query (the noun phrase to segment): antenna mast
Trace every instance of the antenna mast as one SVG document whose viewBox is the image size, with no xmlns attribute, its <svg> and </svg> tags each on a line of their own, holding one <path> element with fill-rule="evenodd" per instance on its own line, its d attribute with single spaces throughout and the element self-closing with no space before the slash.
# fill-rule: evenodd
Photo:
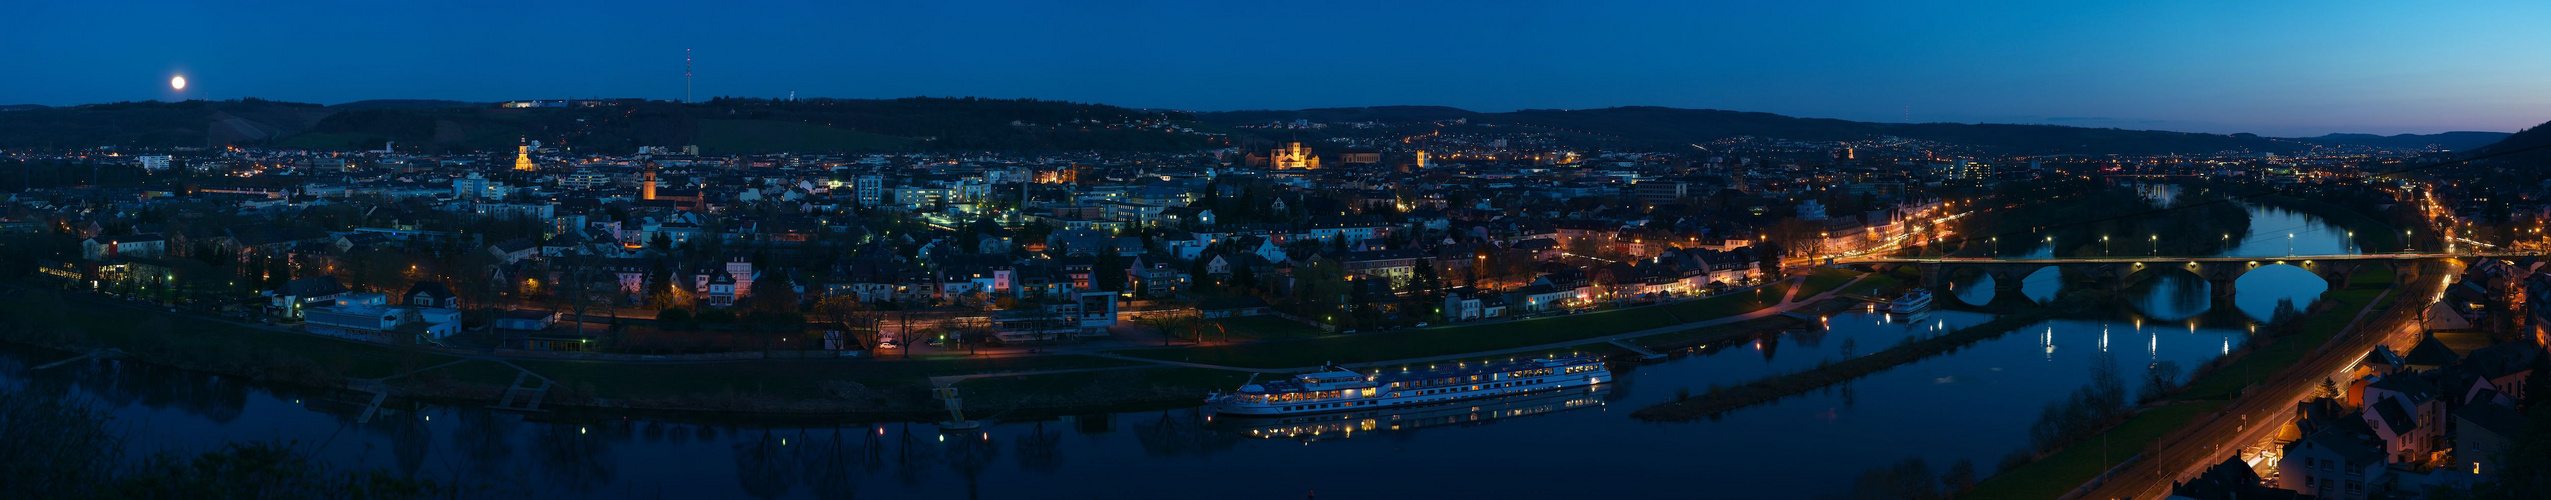
<svg viewBox="0 0 2551 500">
<path fill-rule="evenodd" d="M 692 74 L 693 76 L 692 64 L 691 49 L 685 48 L 685 96 L 684 103 L 688 103 L 692 102 Z"/>
</svg>

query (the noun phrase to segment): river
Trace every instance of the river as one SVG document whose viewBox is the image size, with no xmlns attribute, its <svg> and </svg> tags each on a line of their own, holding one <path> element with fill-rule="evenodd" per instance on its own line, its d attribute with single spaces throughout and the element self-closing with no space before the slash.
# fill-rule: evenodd
<svg viewBox="0 0 2551 500">
<path fill-rule="evenodd" d="M 526 415 L 463 407 L 396 402 L 368 423 L 355 423 L 361 404 L 330 392 L 281 388 L 127 362 L 94 360 L 31 373 L 27 367 L 69 356 L 27 348 L 0 348 L 0 386 L 93 402 L 113 414 L 134 452 L 201 450 L 236 440 L 283 439 L 343 467 L 383 467 L 400 474 L 499 486 L 492 496 L 559 498 L 1186 498 L 1302 498 L 1612 496 L 1804 497 L 1843 493 L 1857 473 L 1909 457 L 1922 457 L 1937 470 L 1970 459 L 1986 474 L 2001 456 L 2021 446 L 2039 408 L 2087 383 L 2092 360 L 2112 356 L 2135 381 L 2152 362 L 2171 361 L 2190 370 L 2240 344 L 2250 325 L 2205 314 L 2204 283 L 2154 283 L 2133 300 L 2137 313 L 2052 321 L 1821 391 L 1692 423 L 1646 423 L 1629 418 L 1630 411 L 1674 397 L 1885 349 L 1910 336 L 1936 334 L 1990 319 L 1979 312 L 1937 311 L 1908 319 L 1859 310 L 1833 315 L 1825 325 L 1680 353 L 1668 362 L 1622 368 L 1617 383 L 1590 391 L 1482 402 L 1478 408 L 1335 422 L 1268 424 L 1208 420 L 1197 408 L 1033 419 L 1002 418 L 996 409 L 975 409 L 993 422 L 980 430 L 945 435 L 929 424 L 668 419 L 566 414 Z M 2252 206 L 2254 232 L 2228 255 L 2283 256 L 2289 232 L 2300 253 L 2352 252 L 2340 232 L 2306 215 Z M 2236 303 L 2244 316 L 2263 318 L 2281 298 L 2305 307 L 2324 285 L 2305 271 L 2299 275 L 2255 273 L 2240 280 Z M 2040 301 L 2060 292 L 2052 274 L 2030 277 L 2023 290 Z M 1960 301 L 1990 300 L 1991 283 L 1960 282 Z"/>
</svg>

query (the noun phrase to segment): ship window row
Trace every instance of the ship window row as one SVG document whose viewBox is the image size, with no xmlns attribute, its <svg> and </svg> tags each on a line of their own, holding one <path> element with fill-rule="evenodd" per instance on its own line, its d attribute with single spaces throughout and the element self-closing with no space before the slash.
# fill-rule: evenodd
<svg viewBox="0 0 2551 500">
<path fill-rule="evenodd" d="M 1527 380 L 1484 385 L 1475 385 L 1464 388 L 1455 388 L 1433 389 L 1418 391 L 1414 391 L 1410 393 L 1394 392 L 1389 396 L 1394 398 L 1403 397 L 1403 394 L 1414 395 L 1430 395 L 1473 391 L 1487 389 L 1497 389 L 1514 387 L 1520 385 L 1538 384 L 1544 381 L 1541 379 Z"/>
<path fill-rule="evenodd" d="M 1268 396 L 1268 401 L 1279 402 L 1306 401 L 1337 398 L 1342 396 L 1343 391 L 1330 390 L 1307 393 L 1288 393 Z"/>
<path fill-rule="evenodd" d="M 1304 411 L 1309 410 L 1359 406 L 1368 405 L 1374 402 L 1348 402 L 1304 405 L 1288 406 L 1283 408 L 1282 411 Z"/>
<path fill-rule="evenodd" d="M 1564 373 L 1571 374 L 1595 371 L 1601 367 L 1598 365 L 1589 364 L 1587 365 L 1582 365 L 1569 367 L 1565 369 Z"/>
</svg>

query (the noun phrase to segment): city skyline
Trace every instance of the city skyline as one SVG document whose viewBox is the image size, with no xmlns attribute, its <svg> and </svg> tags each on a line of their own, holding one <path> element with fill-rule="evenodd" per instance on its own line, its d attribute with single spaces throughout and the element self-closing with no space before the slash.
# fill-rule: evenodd
<svg viewBox="0 0 2551 500">
<path fill-rule="evenodd" d="M 1314 3 L 1273 8 L 1134 2 L 1097 6 L 1013 2 L 871 6 L 768 4 L 717 10 L 687 9 L 670 1 L 471 9 L 306 4 L 251 11 L 181 4 L 113 10 L 77 5 L 28 6 L 28 19 L 116 18 L 130 30 L 45 22 L 0 36 L 18 46 L 59 47 L 0 55 L 0 62 L 41 77 L 0 82 L 0 104 L 69 105 L 117 101 L 256 98 L 327 103 L 375 99 L 499 100 L 604 97 L 683 98 L 686 49 L 695 60 L 697 100 L 719 96 L 883 98 L 918 96 L 1022 97 L 1199 111 L 1439 104 L 1479 111 L 1647 105 L 1723 109 L 1878 122 L 2016 123 L 2293 136 L 2519 130 L 2551 116 L 2551 101 L 2525 92 L 2551 82 L 2551 62 L 2523 56 L 2523 21 L 2545 6 L 2510 2 L 2441 12 L 2357 2 L 2300 12 L 2259 5 L 1995 3 L 1945 7 L 1845 1 L 1812 6 L 1478 3 L 1361 5 Z"/>
</svg>

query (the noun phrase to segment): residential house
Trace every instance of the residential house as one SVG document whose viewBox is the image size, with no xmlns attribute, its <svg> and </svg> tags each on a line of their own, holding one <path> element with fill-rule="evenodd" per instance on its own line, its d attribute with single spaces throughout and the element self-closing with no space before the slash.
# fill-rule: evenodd
<svg viewBox="0 0 2551 500">
<path fill-rule="evenodd" d="M 84 259 L 95 261 L 117 256 L 144 258 L 159 258 L 167 256 L 167 238 L 157 233 L 92 237 L 81 242 Z"/>
</svg>

